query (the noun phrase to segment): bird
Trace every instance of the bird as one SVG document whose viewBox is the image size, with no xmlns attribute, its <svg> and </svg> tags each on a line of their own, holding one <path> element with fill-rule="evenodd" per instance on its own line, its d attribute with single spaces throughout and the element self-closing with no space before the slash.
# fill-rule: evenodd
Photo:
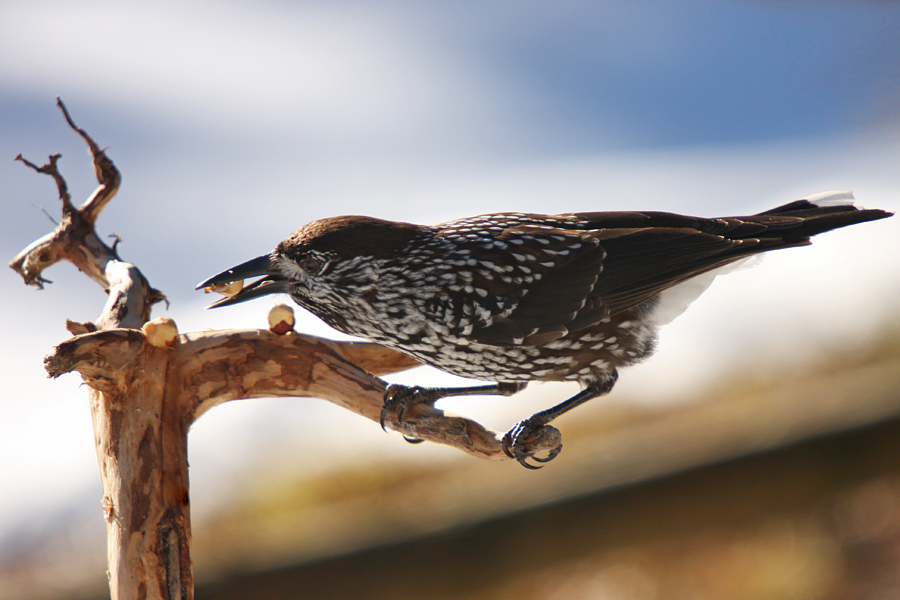
<svg viewBox="0 0 900 600">
<path fill-rule="evenodd" d="M 706 218 L 656 211 L 581 212 L 554 215 L 513 212 L 478 215 L 429 226 L 356 215 L 326 218 L 303 225 L 269 252 L 200 282 L 196 289 L 218 289 L 238 281 L 230 293 L 209 307 L 228 306 L 270 294 L 283 293 L 336 330 L 382 344 L 451 374 L 492 383 L 482 386 L 439 388 L 393 384 L 386 388 L 381 427 L 392 412 L 400 422 L 409 407 L 451 396 L 482 394 L 513 395 L 531 382 L 559 381 L 580 383 L 581 389 L 576 395 L 518 422 L 502 439 L 503 452 L 527 468 L 536 469 L 560 454 L 561 444 L 539 457 L 528 450 L 528 441 L 553 420 L 586 401 L 610 393 L 621 369 L 647 359 L 654 351 L 658 329 L 683 311 L 717 276 L 772 250 L 809 245 L 811 236 L 841 227 L 889 217 L 889 211 L 858 208 L 850 191 L 820 193 L 750 216 Z M 245 286 L 239 282 L 256 277 L 260 278 Z"/>
</svg>

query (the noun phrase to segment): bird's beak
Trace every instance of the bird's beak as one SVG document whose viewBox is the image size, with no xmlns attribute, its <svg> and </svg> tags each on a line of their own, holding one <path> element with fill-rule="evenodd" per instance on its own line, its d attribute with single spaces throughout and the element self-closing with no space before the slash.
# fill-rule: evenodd
<svg viewBox="0 0 900 600">
<path fill-rule="evenodd" d="M 208 308 L 227 306 L 239 303 L 266 295 L 278 293 L 288 293 L 288 282 L 275 269 L 272 254 L 266 254 L 231 268 L 208 279 L 199 284 L 196 289 L 204 289 L 213 288 L 234 282 L 241 282 L 245 279 L 262 276 L 262 278 L 248 285 L 233 295 L 228 295 L 211 304 Z"/>
</svg>

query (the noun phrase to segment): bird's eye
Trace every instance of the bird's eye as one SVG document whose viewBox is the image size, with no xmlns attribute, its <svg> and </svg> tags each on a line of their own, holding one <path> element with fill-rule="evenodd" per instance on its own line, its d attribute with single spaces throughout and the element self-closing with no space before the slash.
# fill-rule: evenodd
<svg viewBox="0 0 900 600">
<path fill-rule="evenodd" d="M 323 261 L 316 257 L 312 256 L 306 256 L 301 258 L 299 262 L 299 266 L 305 271 L 310 274 L 316 274 L 322 266 Z"/>
</svg>

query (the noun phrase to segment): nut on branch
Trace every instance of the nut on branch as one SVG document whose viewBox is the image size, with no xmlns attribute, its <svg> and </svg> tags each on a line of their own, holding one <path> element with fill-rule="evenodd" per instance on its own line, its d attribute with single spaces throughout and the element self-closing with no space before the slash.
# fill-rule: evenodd
<svg viewBox="0 0 900 600">
<path fill-rule="evenodd" d="M 178 330 L 175 321 L 168 317 L 160 317 L 147 322 L 142 327 L 142 332 L 147 340 L 152 346 L 164 348 L 172 348 L 178 341 Z"/>
<path fill-rule="evenodd" d="M 279 335 L 283 335 L 293 330 L 295 322 L 294 312 L 291 307 L 283 303 L 278 303 L 269 310 L 267 317 L 270 331 Z"/>
</svg>

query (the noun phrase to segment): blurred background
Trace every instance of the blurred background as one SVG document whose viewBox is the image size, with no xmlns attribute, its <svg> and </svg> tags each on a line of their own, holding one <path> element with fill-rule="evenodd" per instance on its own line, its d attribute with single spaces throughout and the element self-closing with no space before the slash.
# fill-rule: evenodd
<svg viewBox="0 0 900 600">
<path fill-rule="evenodd" d="M 52 180 L 11 161 L 19 153 L 39 164 L 58 151 L 75 202 L 86 200 L 96 184 L 85 148 L 53 105 L 57 94 L 123 172 L 123 187 L 98 221 L 98 233 L 121 235 L 120 249 L 172 303 L 153 312 L 174 317 L 181 331 L 262 326 L 273 298 L 214 312 L 192 287 L 207 276 L 265 252 L 304 222 L 341 213 L 427 223 L 492 211 L 556 212 L 643 209 L 712 216 L 755 213 L 818 191 L 852 188 L 862 206 L 900 209 L 900 5 L 890 2 L 640 1 L 566 2 L 256 1 L 0 2 L 0 252 L 7 260 L 51 229 L 60 209 Z M 437 445 L 415 445 L 322 401 L 290 399 L 232 402 L 206 414 L 191 430 L 190 457 L 198 598 L 851 598 L 900 598 L 900 222 L 895 218 L 822 235 L 813 246 L 770 255 L 759 266 L 721 278 L 688 312 L 663 330 L 656 358 L 622 373 L 615 392 L 558 420 L 567 447 L 556 461 L 534 474 L 509 463 L 486 463 Z M 64 320 L 94 320 L 105 302 L 103 290 L 65 263 L 44 273 L 54 283 L 38 293 L 10 270 L 0 277 L 3 393 L 0 406 L 0 598 L 103 598 L 105 591 L 105 529 L 86 391 L 76 375 L 48 381 L 40 359 L 67 336 Z M 568 386 L 546 384 L 511 398 L 450 399 L 440 405 L 501 430 L 575 392 Z M 450 376 L 420 367 L 391 380 L 430 384 L 454 383 Z M 312 317 L 299 315 L 298 331 L 338 337 Z"/>
</svg>

